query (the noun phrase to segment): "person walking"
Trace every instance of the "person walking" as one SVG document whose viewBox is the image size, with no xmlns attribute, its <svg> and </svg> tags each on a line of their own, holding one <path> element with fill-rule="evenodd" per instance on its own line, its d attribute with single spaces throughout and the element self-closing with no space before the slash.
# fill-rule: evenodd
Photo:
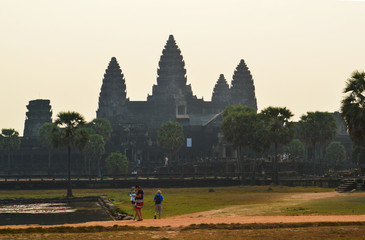
<svg viewBox="0 0 365 240">
<path fill-rule="evenodd" d="M 142 189 L 141 189 L 139 185 L 136 185 L 135 188 L 136 193 L 135 194 L 135 205 L 136 213 L 138 217 L 138 220 L 136 221 L 142 221 L 143 219 L 142 215 L 143 201 L 143 194 L 144 194 Z"/>
<path fill-rule="evenodd" d="M 160 190 L 159 189 L 154 197 L 155 207 L 155 212 L 154 219 L 156 219 L 157 214 L 159 219 L 161 218 L 162 210 L 162 203 L 164 199 L 162 195 Z"/>
</svg>

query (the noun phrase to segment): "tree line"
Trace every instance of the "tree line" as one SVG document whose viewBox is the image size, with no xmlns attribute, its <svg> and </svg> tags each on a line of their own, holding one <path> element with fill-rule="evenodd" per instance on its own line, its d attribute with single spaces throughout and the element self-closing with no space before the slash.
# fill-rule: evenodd
<svg viewBox="0 0 365 240">
<path fill-rule="evenodd" d="M 221 129 L 227 142 L 231 143 L 233 147 L 237 150 L 238 158 L 238 166 L 240 170 L 242 183 L 243 185 L 245 179 L 243 165 L 243 160 L 242 150 L 247 148 L 254 152 L 256 158 L 268 152 L 269 148 L 273 148 L 274 155 L 272 158 L 273 174 L 274 172 L 273 181 L 278 184 L 278 148 L 287 144 L 286 150 L 287 152 L 297 154 L 304 150 L 300 140 L 294 140 L 295 136 L 301 139 L 308 145 L 312 147 L 313 151 L 313 163 L 316 158 L 315 150 L 317 145 L 321 146 L 326 143 L 335 138 L 337 128 L 336 121 L 332 113 L 324 112 L 308 112 L 300 117 L 300 121 L 296 124 L 290 119 L 293 115 L 290 110 L 285 107 L 268 107 L 257 113 L 251 108 L 246 106 L 239 105 L 235 106 L 230 106 L 225 109 L 223 113 L 223 120 Z M 255 170 L 255 161 L 253 168 Z"/>
<path fill-rule="evenodd" d="M 91 174 L 91 164 L 96 164 L 99 177 L 102 177 L 101 160 L 105 153 L 105 144 L 111 139 L 112 127 L 107 119 L 97 118 L 88 123 L 85 120 L 83 116 L 79 113 L 71 111 L 57 113 L 54 123 L 44 123 L 39 129 L 38 140 L 40 144 L 48 149 L 48 169 L 51 169 L 52 160 L 52 148 L 63 148 L 67 149 L 67 197 L 72 197 L 71 174 L 71 151 L 79 151 L 84 157 L 86 161 L 89 174 Z M 10 171 L 11 165 L 11 156 L 12 152 L 20 147 L 20 142 L 19 133 L 14 129 L 2 129 L 0 136 L 0 147 L 8 154 L 8 168 Z M 118 153 L 111 153 L 105 160 L 105 169 L 107 174 L 123 174 L 127 173 L 129 163 L 125 155 Z"/>
</svg>

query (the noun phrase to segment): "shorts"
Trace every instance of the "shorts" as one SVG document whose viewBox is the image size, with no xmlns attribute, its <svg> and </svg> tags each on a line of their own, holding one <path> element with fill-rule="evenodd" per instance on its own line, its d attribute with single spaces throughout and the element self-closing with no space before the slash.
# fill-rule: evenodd
<svg viewBox="0 0 365 240">
<path fill-rule="evenodd" d="M 136 208 L 143 208 L 143 202 L 136 202 L 135 205 Z"/>
</svg>

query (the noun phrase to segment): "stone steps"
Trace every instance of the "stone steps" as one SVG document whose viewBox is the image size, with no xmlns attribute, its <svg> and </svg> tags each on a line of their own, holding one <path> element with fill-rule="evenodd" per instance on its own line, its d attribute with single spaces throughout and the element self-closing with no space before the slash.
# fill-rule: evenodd
<svg viewBox="0 0 365 240">
<path fill-rule="evenodd" d="M 363 179 L 359 178 L 351 178 L 349 179 L 344 179 L 341 184 L 336 190 L 337 191 L 341 193 L 345 192 L 356 191 L 361 191 L 365 190 L 365 184 Z"/>
</svg>

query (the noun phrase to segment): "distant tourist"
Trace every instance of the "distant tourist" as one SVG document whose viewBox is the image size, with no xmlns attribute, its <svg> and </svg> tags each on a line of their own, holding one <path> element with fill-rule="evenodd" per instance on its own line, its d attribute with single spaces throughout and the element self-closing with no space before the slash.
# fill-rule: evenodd
<svg viewBox="0 0 365 240">
<path fill-rule="evenodd" d="M 130 201 L 131 199 L 131 203 L 133 207 L 133 211 L 135 212 L 133 220 L 137 219 L 136 218 L 136 216 L 137 212 L 136 214 L 135 201 L 135 195 L 136 197 L 135 193 L 135 189 L 136 188 L 132 187 L 130 193 L 129 191 L 129 196 L 131 197 Z"/>
<path fill-rule="evenodd" d="M 142 221 L 143 219 L 142 215 L 143 201 L 143 194 L 144 194 L 142 189 L 141 189 L 139 185 L 136 185 L 135 188 L 136 193 L 135 194 L 135 205 L 136 213 L 138 217 L 138 220 L 136 221 Z"/>
<path fill-rule="evenodd" d="M 156 195 L 154 196 L 155 208 L 155 212 L 154 219 L 156 219 L 157 214 L 159 219 L 161 218 L 162 210 L 162 202 L 164 199 L 162 195 L 160 190 L 158 190 Z"/>
</svg>

